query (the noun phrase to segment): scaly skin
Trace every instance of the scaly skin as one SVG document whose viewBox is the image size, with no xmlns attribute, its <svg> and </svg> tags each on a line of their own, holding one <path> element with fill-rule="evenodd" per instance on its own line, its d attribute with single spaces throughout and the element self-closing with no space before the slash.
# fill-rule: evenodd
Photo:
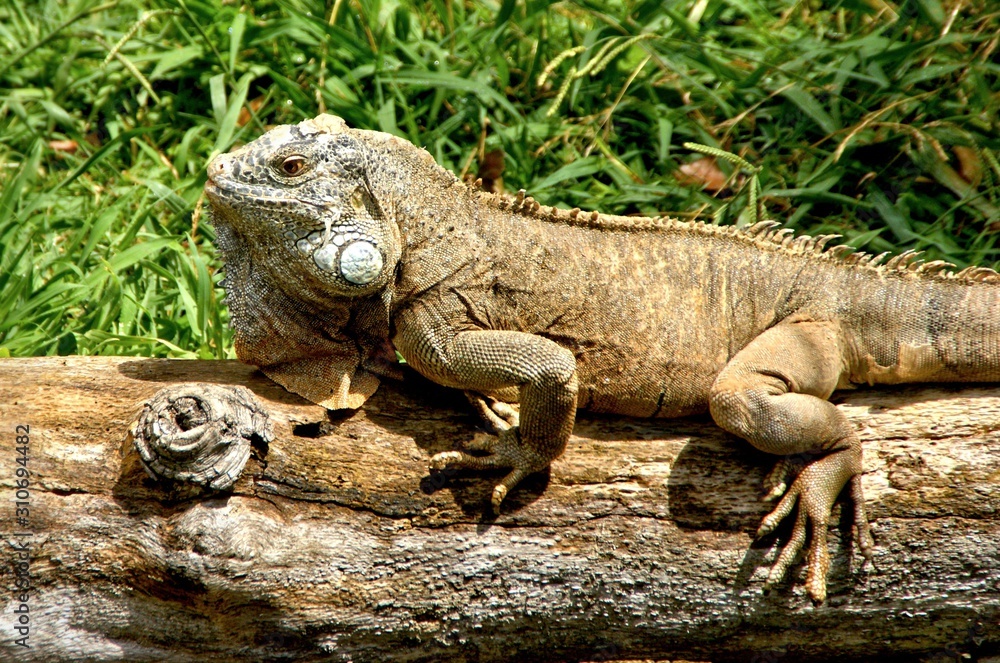
<svg viewBox="0 0 1000 663">
<path fill-rule="evenodd" d="M 392 346 L 419 372 L 438 383 L 463 390 L 498 435 L 474 449 L 436 454 L 431 466 L 510 470 L 493 491 L 493 510 L 523 477 L 545 468 L 562 452 L 572 431 L 577 408 L 651 418 L 679 416 L 709 410 L 718 425 L 770 453 L 809 458 L 794 478 L 795 463 L 781 461 L 765 482 L 769 500 L 783 497 L 757 533 L 761 537 L 796 510 L 793 533 L 772 569 L 768 584 L 779 581 L 810 537 L 806 587 L 815 601 L 824 601 L 828 566 L 826 530 L 833 501 L 846 485 L 853 500 L 859 547 L 869 557 L 872 545 L 861 487 L 861 448 L 856 432 L 828 398 L 838 388 L 881 383 L 1000 380 L 1000 275 L 982 268 L 952 274 L 943 263 L 917 263 L 907 254 L 880 266 L 878 258 L 822 247 L 830 238 L 793 237 L 770 222 L 742 230 L 661 219 L 618 217 L 541 207 L 521 192 L 512 200 L 469 187 L 435 164 L 428 153 L 395 136 L 347 128 L 340 118 L 324 116 L 283 127 L 210 164 L 207 192 L 223 258 L 238 355 L 286 387 L 330 408 L 357 407 L 376 389 L 379 375 L 393 375 Z M 504 403 L 520 402 L 518 413 Z"/>
</svg>

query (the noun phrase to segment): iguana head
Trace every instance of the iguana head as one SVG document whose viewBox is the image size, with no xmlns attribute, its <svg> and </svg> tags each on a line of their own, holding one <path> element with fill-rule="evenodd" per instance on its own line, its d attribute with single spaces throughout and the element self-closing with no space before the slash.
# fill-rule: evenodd
<svg viewBox="0 0 1000 663">
<path fill-rule="evenodd" d="M 384 287 L 391 278 L 400 253 L 398 231 L 375 196 L 368 174 L 371 149 L 338 117 L 325 115 L 293 125 L 279 126 L 238 150 L 218 156 L 209 163 L 206 189 L 216 221 L 227 222 L 265 251 L 265 260 L 276 272 L 293 274 L 323 299 L 334 293 L 350 296 L 372 293 Z"/>
<path fill-rule="evenodd" d="M 395 271 L 401 252 L 398 227 L 386 211 L 389 201 L 377 200 L 369 175 L 374 154 L 363 140 L 363 133 L 350 130 L 341 118 L 325 115 L 293 125 L 279 126 L 244 147 L 216 157 L 209 165 L 206 192 L 220 252 L 226 267 L 227 296 L 237 355 L 292 391 L 329 408 L 358 407 L 377 389 L 379 375 L 399 373 L 389 340 L 389 308 Z"/>
</svg>

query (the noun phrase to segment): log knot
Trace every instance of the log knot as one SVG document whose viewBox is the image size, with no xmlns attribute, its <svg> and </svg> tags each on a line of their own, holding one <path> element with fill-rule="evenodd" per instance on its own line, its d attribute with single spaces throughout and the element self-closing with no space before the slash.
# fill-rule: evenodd
<svg viewBox="0 0 1000 663">
<path fill-rule="evenodd" d="M 217 490 L 229 489 L 240 476 L 250 455 L 252 442 L 269 443 L 275 436 L 267 411 L 247 388 L 199 383 L 189 383 L 163 388 L 143 405 L 141 412 L 130 427 L 129 435 L 147 473 L 154 478 L 193 483 Z"/>
</svg>

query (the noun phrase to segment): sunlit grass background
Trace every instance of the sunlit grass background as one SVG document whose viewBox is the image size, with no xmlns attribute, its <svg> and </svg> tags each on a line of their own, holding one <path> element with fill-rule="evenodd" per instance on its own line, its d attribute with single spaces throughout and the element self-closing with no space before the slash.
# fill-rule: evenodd
<svg viewBox="0 0 1000 663">
<path fill-rule="evenodd" d="M 295 122 L 323 111 L 341 115 L 353 126 L 393 132 L 427 148 L 441 164 L 466 177 L 501 178 L 505 191 L 525 188 L 541 202 L 623 214 L 665 214 L 722 223 L 747 221 L 746 173 L 681 147 L 686 140 L 731 151 L 760 167 L 761 201 L 770 216 L 801 231 L 843 234 L 845 243 L 871 251 L 918 249 L 960 265 L 997 263 L 1000 225 L 1000 6 L 990 0 L 666 0 L 627 2 L 288 0 L 275 2 L 0 0 L 0 356 L 79 353 L 201 357 L 230 357 L 230 337 L 218 282 L 220 271 L 201 197 L 206 162 L 212 155 L 254 138 L 272 124 Z"/>
</svg>

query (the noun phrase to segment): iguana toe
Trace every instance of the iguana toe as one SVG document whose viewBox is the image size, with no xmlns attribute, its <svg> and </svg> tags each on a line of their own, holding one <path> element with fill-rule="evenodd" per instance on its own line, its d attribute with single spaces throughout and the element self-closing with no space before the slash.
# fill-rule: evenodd
<svg viewBox="0 0 1000 663">
<path fill-rule="evenodd" d="M 782 458 L 775 465 L 763 481 L 763 487 L 767 491 L 762 500 L 768 502 L 772 501 L 784 495 L 788 487 L 788 481 L 798 468 L 789 458 Z"/>
<path fill-rule="evenodd" d="M 787 489 L 787 483 L 782 482 L 770 488 L 769 492 L 764 495 L 761 499 L 765 502 L 771 502 L 779 498 L 784 495 Z"/>
<path fill-rule="evenodd" d="M 762 521 L 755 536 L 758 539 L 768 535 L 774 531 L 785 517 L 791 513 L 795 506 L 798 499 L 798 492 L 793 485 L 793 490 L 786 493 L 777 506 Z"/>
<path fill-rule="evenodd" d="M 872 537 L 865 507 L 865 503 L 860 475 L 856 475 L 851 478 L 850 487 L 851 500 L 854 507 L 854 523 L 856 534 L 856 540 L 858 547 L 866 562 L 870 562 L 873 557 L 874 541 Z"/>
<path fill-rule="evenodd" d="M 509 427 L 517 427 L 519 424 L 519 413 L 517 409 L 509 404 L 501 401 L 494 401 L 491 405 L 491 410 L 507 423 Z"/>
<path fill-rule="evenodd" d="M 508 489 L 504 484 L 499 484 L 494 487 L 491 500 L 492 510 L 495 515 L 499 515 L 500 511 L 500 505 L 508 493 Z"/>
<path fill-rule="evenodd" d="M 430 468 L 436 470 L 442 470 L 453 464 L 457 464 L 461 462 L 464 454 L 457 451 L 449 451 L 436 454 L 430 459 Z"/>
<path fill-rule="evenodd" d="M 515 467 L 494 489 L 492 497 L 492 507 L 495 514 L 499 515 L 500 504 L 509 492 L 532 472 L 527 468 L 522 466 L 520 467 Z"/>
<path fill-rule="evenodd" d="M 814 524 L 812 540 L 809 553 L 809 557 L 807 565 L 806 586 L 807 591 L 814 602 L 818 604 L 824 602 L 827 596 L 826 579 L 830 564 L 830 559 L 827 547 L 826 527 L 825 522 L 822 526 L 822 532 L 819 531 L 820 527 Z"/>
<path fill-rule="evenodd" d="M 793 529 L 792 535 L 772 567 L 765 585 L 765 590 L 769 590 L 775 585 L 781 582 L 787 570 L 795 561 L 804 544 L 806 536 L 806 515 L 801 511 Z"/>
<path fill-rule="evenodd" d="M 519 414 L 517 409 L 508 404 L 493 398 L 485 397 L 476 392 L 466 390 L 465 394 L 470 403 L 483 421 L 497 436 L 504 431 L 519 425 Z"/>
<path fill-rule="evenodd" d="M 450 467 L 456 469 L 486 470 L 510 467 L 509 463 L 495 455 L 479 456 L 470 454 L 463 451 L 449 451 L 436 454 L 430 459 L 430 467 L 435 470 L 442 470 Z"/>
</svg>

